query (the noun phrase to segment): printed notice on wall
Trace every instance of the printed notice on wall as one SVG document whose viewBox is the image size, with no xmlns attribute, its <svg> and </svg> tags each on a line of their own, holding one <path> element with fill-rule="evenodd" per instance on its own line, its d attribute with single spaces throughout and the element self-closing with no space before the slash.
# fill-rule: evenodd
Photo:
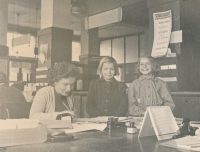
<svg viewBox="0 0 200 152">
<path fill-rule="evenodd" d="M 151 56 L 154 57 L 161 57 L 165 55 L 166 55 L 170 38 L 171 31 L 172 25 L 172 19 L 171 10 L 168 10 L 170 11 L 154 13 L 153 15 L 154 21 L 154 39 L 152 51 Z"/>
</svg>

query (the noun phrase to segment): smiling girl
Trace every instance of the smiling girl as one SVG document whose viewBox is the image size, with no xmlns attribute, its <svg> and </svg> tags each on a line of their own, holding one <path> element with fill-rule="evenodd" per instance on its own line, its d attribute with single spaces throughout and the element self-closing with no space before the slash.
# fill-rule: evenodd
<svg viewBox="0 0 200 152">
<path fill-rule="evenodd" d="M 144 56 L 139 59 L 138 64 L 138 68 L 141 75 L 138 79 L 134 80 L 130 85 L 128 90 L 129 110 L 129 115 L 139 116 L 144 115 L 145 112 L 148 106 L 168 106 L 172 109 L 172 111 L 175 106 L 169 91 L 166 83 L 160 79 L 155 77 L 157 74 L 159 69 L 154 59 L 150 56 Z"/>
<path fill-rule="evenodd" d="M 98 69 L 98 74 L 100 75 L 100 79 L 96 80 L 93 80 L 90 84 L 88 95 L 87 105 L 86 109 L 90 117 L 105 116 L 125 116 L 128 110 L 128 99 L 126 94 L 126 90 L 127 86 L 124 82 L 119 82 L 113 77 L 119 74 L 116 60 L 114 58 L 110 57 L 104 57 L 100 62 Z"/>
</svg>

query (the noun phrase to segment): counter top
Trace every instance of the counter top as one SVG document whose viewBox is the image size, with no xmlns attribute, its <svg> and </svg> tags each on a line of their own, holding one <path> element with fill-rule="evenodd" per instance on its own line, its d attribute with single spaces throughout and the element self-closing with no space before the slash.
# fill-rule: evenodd
<svg viewBox="0 0 200 152">
<path fill-rule="evenodd" d="M 199 96 L 200 98 L 200 92 L 171 92 L 171 95 L 174 96 L 185 96 L 183 97 L 187 96 L 192 97 L 198 96 L 197 97 Z M 76 95 L 87 95 L 88 91 L 73 91 L 73 94 Z"/>
<path fill-rule="evenodd" d="M 200 92 L 171 92 L 172 97 L 173 96 L 177 96 L 190 97 L 200 97 Z"/>
</svg>

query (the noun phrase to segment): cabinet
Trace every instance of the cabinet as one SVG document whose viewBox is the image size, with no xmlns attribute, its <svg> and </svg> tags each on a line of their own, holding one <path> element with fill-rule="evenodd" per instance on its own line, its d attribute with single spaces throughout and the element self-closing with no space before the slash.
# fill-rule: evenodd
<svg viewBox="0 0 200 152">
<path fill-rule="evenodd" d="M 194 121 L 200 121 L 200 93 L 196 92 L 172 92 L 172 97 L 176 107 L 174 108 L 173 113 L 175 117 L 182 118 L 189 118 Z"/>
<path fill-rule="evenodd" d="M 76 113 L 78 118 L 88 118 L 89 116 L 87 112 L 86 111 L 87 94 L 89 92 L 85 91 L 75 91 L 73 92 L 75 105 L 76 109 Z"/>
</svg>

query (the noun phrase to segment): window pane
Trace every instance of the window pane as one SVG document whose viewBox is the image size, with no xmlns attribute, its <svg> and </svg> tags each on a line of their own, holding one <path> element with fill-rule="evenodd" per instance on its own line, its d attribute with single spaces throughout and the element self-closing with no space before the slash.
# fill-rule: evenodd
<svg viewBox="0 0 200 152">
<path fill-rule="evenodd" d="M 72 42 L 72 61 L 79 61 L 79 57 L 81 54 L 81 46 L 79 42 Z"/>
<path fill-rule="evenodd" d="M 124 38 L 120 38 L 118 39 L 113 39 L 113 43 L 112 47 L 113 45 L 112 50 L 112 54 L 113 58 L 115 58 L 118 64 L 123 63 L 124 63 Z"/>
<path fill-rule="evenodd" d="M 106 41 L 101 41 L 100 46 L 100 56 L 111 56 L 111 40 L 104 40 Z"/>
<path fill-rule="evenodd" d="M 127 37 L 126 40 L 126 63 L 128 63 L 137 62 L 138 60 L 138 36 L 130 36 L 132 37 Z"/>
</svg>

